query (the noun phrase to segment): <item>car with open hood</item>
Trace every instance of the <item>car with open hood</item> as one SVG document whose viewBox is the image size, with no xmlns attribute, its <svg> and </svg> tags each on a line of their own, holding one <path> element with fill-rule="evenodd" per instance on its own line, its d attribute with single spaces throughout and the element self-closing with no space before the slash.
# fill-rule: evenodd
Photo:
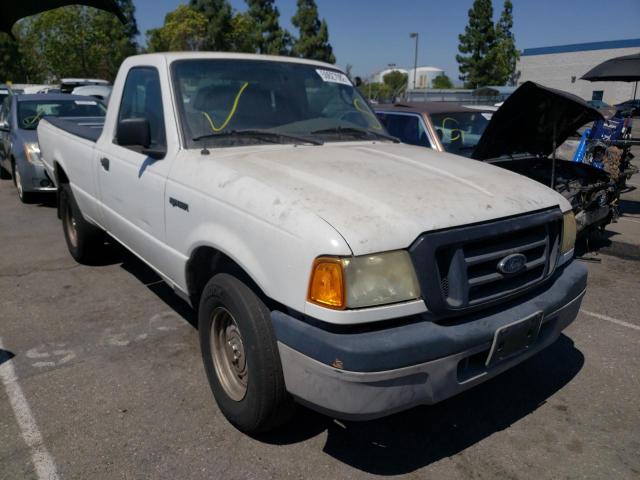
<svg viewBox="0 0 640 480">
<path fill-rule="evenodd" d="M 576 215 L 579 232 L 587 233 L 591 229 L 605 225 L 611 221 L 613 211 L 610 205 L 616 201 L 615 188 L 606 172 L 590 165 L 557 158 L 554 154 L 560 145 L 584 125 L 601 118 L 602 114 L 575 95 L 527 81 L 509 97 L 499 109 L 465 106 L 446 102 L 402 103 L 375 106 L 376 113 L 389 132 L 404 142 L 483 161 L 521 174 L 555 189 L 570 202 Z"/>
</svg>

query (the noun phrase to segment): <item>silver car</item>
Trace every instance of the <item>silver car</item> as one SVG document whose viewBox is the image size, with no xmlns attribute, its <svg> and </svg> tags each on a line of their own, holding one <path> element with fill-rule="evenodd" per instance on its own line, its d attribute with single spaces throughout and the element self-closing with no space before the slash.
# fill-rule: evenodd
<svg viewBox="0 0 640 480">
<path fill-rule="evenodd" d="M 6 179 L 13 178 L 21 201 L 28 202 L 35 192 L 55 192 L 55 188 L 51 180 L 47 175 L 41 161 L 36 129 L 41 118 L 46 116 L 51 117 L 81 118 L 90 117 L 100 119 L 105 116 L 106 108 L 98 99 L 65 94 L 37 94 L 33 95 L 9 95 L 4 101 L 0 110 L 0 178 Z"/>
</svg>

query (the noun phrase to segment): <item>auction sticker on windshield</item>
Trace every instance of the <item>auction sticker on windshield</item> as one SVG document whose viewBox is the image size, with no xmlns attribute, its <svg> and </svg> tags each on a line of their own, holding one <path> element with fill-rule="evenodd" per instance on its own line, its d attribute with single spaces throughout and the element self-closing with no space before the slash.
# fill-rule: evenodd
<svg viewBox="0 0 640 480">
<path fill-rule="evenodd" d="M 321 78 L 322 78 L 324 82 L 337 83 L 352 86 L 351 82 L 345 74 L 338 72 L 320 69 L 316 69 L 316 71 Z"/>
<path fill-rule="evenodd" d="M 80 105 L 97 105 L 97 103 L 96 101 L 86 100 L 74 100 L 75 104 Z"/>
</svg>

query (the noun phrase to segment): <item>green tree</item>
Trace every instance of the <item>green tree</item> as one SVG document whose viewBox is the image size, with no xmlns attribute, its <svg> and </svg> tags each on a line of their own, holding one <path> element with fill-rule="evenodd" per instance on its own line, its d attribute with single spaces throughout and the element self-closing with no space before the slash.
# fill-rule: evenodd
<svg viewBox="0 0 640 480">
<path fill-rule="evenodd" d="M 397 70 L 393 70 L 385 75 L 383 78 L 383 83 L 388 87 L 390 95 L 394 97 L 400 96 L 406 89 L 408 80 L 408 75 Z"/>
<path fill-rule="evenodd" d="M 241 12 L 234 14 L 234 15 L 231 21 L 231 32 L 230 37 L 231 51 L 250 53 L 255 53 L 258 47 L 257 43 L 258 39 L 258 27 L 254 18 L 247 12 Z"/>
<path fill-rule="evenodd" d="M 206 39 L 202 47 L 204 50 L 215 51 L 228 51 L 232 49 L 232 26 L 233 12 L 231 7 L 227 0 L 190 0 L 190 6 L 197 11 L 202 13 L 208 20 Z"/>
<path fill-rule="evenodd" d="M 519 52 L 516 47 L 515 42 L 515 38 L 512 32 L 513 24 L 513 3 L 509 0 L 505 0 L 503 10 L 496 28 L 496 42 L 494 56 L 497 84 L 501 85 L 506 84 L 515 85 L 517 81 L 516 65 L 519 58 Z"/>
<path fill-rule="evenodd" d="M 329 42 L 328 26 L 325 20 L 319 21 L 317 6 L 315 0 L 297 0 L 297 11 L 292 19 L 292 23 L 299 31 L 299 36 L 295 41 L 293 45 L 292 52 L 295 56 L 311 59 L 323 61 L 330 63 L 335 63 L 335 56 L 333 55 L 332 48 Z"/>
<path fill-rule="evenodd" d="M 274 0 L 246 0 L 248 7 L 248 14 L 255 23 L 256 28 L 255 37 L 256 46 L 258 53 L 277 55 L 288 55 L 291 42 L 291 35 L 279 25 L 279 12 L 277 8 L 274 4 Z"/>
<path fill-rule="evenodd" d="M 476 88 L 483 85 L 490 85 L 495 83 L 495 54 L 496 36 L 493 21 L 493 9 L 491 0 L 475 0 L 468 12 L 469 22 L 463 34 L 459 35 L 459 44 L 458 49 L 461 54 L 455 55 L 458 62 L 460 74 L 459 78 L 464 81 L 465 88 Z"/>
<path fill-rule="evenodd" d="M 119 0 L 118 2 L 131 20 L 125 26 L 112 14 L 89 7 L 79 6 L 67 6 L 48 11 L 19 22 L 17 34 L 24 68 L 30 81 L 35 82 L 50 81 L 64 77 L 95 77 L 113 80 L 122 61 L 127 57 L 137 52 L 135 36 L 138 32 L 134 16 L 134 8 L 131 0 Z"/>
<path fill-rule="evenodd" d="M 26 73 L 24 69 L 22 60 L 19 49 L 18 43 L 7 34 L 3 33 L 0 33 L 0 84 L 8 81 L 13 82 L 19 82 L 26 81 Z"/>
<path fill-rule="evenodd" d="M 390 88 L 387 84 L 383 83 L 375 82 L 363 82 L 358 88 L 360 92 L 364 97 L 381 103 L 391 101 L 393 96 Z"/>
<path fill-rule="evenodd" d="M 435 77 L 432 82 L 432 88 L 437 89 L 450 89 L 454 87 L 452 81 L 445 73 L 441 73 Z"/>
<path fill-rule="evenodd" d="M 208 21 L 205 15 L 188 6 L 183 4 L 178 6 L 174 11 L 168 13 L 165 17 L 165 21 L 163 26 L 159 28 L 153 29 L 147 31 L 147 51 L 151 52 L 164 51 L 189 51 L 200 50 L 207 40 L 207 29 Z"/>
</svg>

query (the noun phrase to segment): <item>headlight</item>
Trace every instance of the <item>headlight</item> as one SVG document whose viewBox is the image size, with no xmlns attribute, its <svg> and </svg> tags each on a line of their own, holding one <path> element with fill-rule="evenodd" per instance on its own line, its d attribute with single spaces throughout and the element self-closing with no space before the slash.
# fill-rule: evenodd
<svg viewBox="0 0 640 480">
<path fill-rule="evenodd" d="M 24 145 L 24 149 L 25 155 L 29 163 L 36 165 L 42 165 L 41 154 L 38 143 L 28 143 Z"/>
<path fill-rule="evenodd" d="M 312 272 L 307 300 L 325 307 L 337 309 L 370 307 L 415 299 L 420 297 L 420 288 L 409 254 L 405 251 L 395 251 L 386 253 L 346 258 L 322 257 L 315 260 Z"/>
<path fill-rule="evenodd" d="M 569 212 L 564 213 L 563 218 L 562 239 L 560 249 L 560 254 L 565 254 L 572 250 L 574 247 L 576 239 L 577 228 L 576 223 L 575 216 L 573 212 L 569 211 Z"/>
</svg>

